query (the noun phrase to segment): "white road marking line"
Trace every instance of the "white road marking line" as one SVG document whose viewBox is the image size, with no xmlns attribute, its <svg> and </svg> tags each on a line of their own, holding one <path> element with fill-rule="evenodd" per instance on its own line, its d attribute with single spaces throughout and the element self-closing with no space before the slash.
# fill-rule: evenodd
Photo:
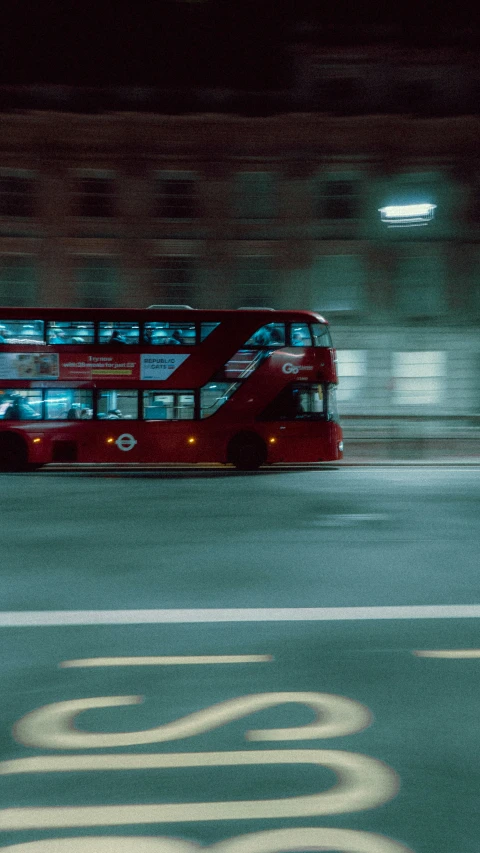
<svg viewBox="0 0 480 853">
<path fill-rule="evenodd" d="M 0 612 L 0 627 L 43 627 L 78 625 L 172 624 L 189 623 L 259 622 L 314 621 L 336 621 L 418 619 L 459 619 L 480 617 L 480 604 L 471 605 L 436 605 L 300 608 L 242 608 L 110 610 L 20 611 Z"/>
<path fill-rule="evenodd" d="M 273 655 L 191 655 L 189 656 L 170 656 L 104 657 L 70 660 L 64 661 L 59 664 L 60 668 L 100 667 L 133 666 L 149 666 L 154 665 L 166 666 L 171 665 L 226 664 L 272 662 Z"/>
<path fill-rule="evenodd" d="M 419 650 L 413 651 L 414 655 L 419 657 L 430 658 L 457 659 L 467 659 L 480 658 L 480 649 L 456 649 L 452 650 Z"/>
</svg>

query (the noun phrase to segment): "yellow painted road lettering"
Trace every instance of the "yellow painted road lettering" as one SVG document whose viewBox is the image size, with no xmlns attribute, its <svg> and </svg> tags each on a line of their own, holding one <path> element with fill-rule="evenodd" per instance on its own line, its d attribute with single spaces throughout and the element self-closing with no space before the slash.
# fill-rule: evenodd
<svg viewBox="0 0 480 853">
<path fill-rule="evenodd" d="M 0 811 L 0 829 L 6 831 L 67 827 L 112 826 L 131 824 L 276 818 L 317 816 L 367 810 L 378 807 L 394 797 L 398 791 L 399 781 L 395 772 L 382 762 L 365 755 L 338 750 L 305 750 L 263 750 L 230 752 L 159 754 L 152 756 L 78 756 L 80 760 L 89 761 L 97 766 L 70 766 L 65 769 L 135 769 L 142 767 L 141 760 L 146 760 L 147 766 L 159 768 L 213 767 L 295 764 L 312 764 L 328 768 L 336 774 L 337 782 L 332 788 L 314 794 L 267 800 L 251 800 L 224 802 L 137 804 L 102 806 L 9 808 Z M 128 760 L 137 762 L 129 768 Z"/>
<path fill-rule="evenodd" d="M 285 704 L 297 704 L 309 707 L 314 713 L 316 718 L 313 722 L 297 727 L 252 730 L 245 732 L 246 739 L 252 741 L 287 741 L 335 737 L 352 734 L 362 730 L 371 723 L 371 714 L 366 706 L 348 698 L 325 693 L 307 692 L 278 692 L 249 695 L 235 698 L 209 707 L 174 721 L 143 731 L 109 733 L 81 731 L 74 727 L 76 716 L 84 711 L 139 704 L 143 697 L 133 695 L 87 698 L 54 703 L 39 708 L 22 717 L 14 727 L 14 735 L 23 745 L 44 749 L 75 749 L 112 748 L 170 741 L 193 736 L 207 732 L 253 713 Z"/>
<path fill-rule="evenodd" d="M 49 839 L 12 845 L 0 849 L 14 853 L 129 853 L 133 850 L 137 853 L 289 853 L 293 850 L 307 849 L 313 851 L 337 851 L 337 853 L 413 853 L 410 849 L 399 843 L 383 836 L 361 831 L 328 828 L 306 827 L 264 831 L 244 835 L 225 840 L 206 847 L 195 843 L 179 839 L 163 837 L 152 838 L 137 836 L 102 836 L 79 838 Z"/>
</svg>

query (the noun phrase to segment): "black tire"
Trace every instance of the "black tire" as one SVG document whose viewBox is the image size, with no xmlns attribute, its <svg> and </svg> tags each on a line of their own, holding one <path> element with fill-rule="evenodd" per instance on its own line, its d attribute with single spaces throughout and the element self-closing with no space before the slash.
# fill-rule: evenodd
<svg viewBox="0 0 480 853">
<path fill-rule="evenodd" d="M 254 433 L 246 433 L 235 436 L 229 443 L 227 454 L 227 458 L 238 470 L 247 471 L 256 470 L 267 461 L 267 449 L 262 439 Z"/>
<path fill-rule="evenodd" d="M 23 471 L 34 470 L 36 466 L 28 463 L 28 451 L 26 443 L 22 437 L 14 433 L 5 433 L 0 436 L 0 471 Z"/>
</svg>

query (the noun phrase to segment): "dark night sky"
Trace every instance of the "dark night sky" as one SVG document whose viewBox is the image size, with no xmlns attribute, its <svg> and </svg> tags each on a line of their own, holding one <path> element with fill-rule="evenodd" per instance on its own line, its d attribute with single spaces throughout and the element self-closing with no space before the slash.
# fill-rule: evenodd
<svg viewBox="0 0 480 853">
<path fill-rule="evenodd" d="M 148 0 L 95 0 L 11 0 L 2 9 L 0 40 L 0 82 L 4 84 L 52 83 L 89 86 L 132 85 L 165 87 L 172 86 L 218 86 L 250 89 L 281 88 L 288 84 L 288 45 L 300 39 L 302 33 L 318 44 L 352 44 L 376 41 L 429 46 L 440 44 L 478 45 L 480 20 L 477 5 L 472 3 L 469 10 L 462 2 L 443 6 L 436 0 L 419 0 L 415 3 L 398 0 L 332 0 L 328 4 L 312 0 Z"/>
</svg>

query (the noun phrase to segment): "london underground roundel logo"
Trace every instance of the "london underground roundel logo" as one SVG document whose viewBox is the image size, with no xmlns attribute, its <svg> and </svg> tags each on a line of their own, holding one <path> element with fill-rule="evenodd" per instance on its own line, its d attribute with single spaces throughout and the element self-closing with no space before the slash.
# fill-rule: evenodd
<svg viewBox="0 0 480 853">
<path fill-rule="evenodd" d="M 133 435 L 127 433 L 123 433 L 116 439 L 115 443 L 120 450 L 125 451 L 129 451 L 133 449 L 137 442 Z"/>
</svg>

